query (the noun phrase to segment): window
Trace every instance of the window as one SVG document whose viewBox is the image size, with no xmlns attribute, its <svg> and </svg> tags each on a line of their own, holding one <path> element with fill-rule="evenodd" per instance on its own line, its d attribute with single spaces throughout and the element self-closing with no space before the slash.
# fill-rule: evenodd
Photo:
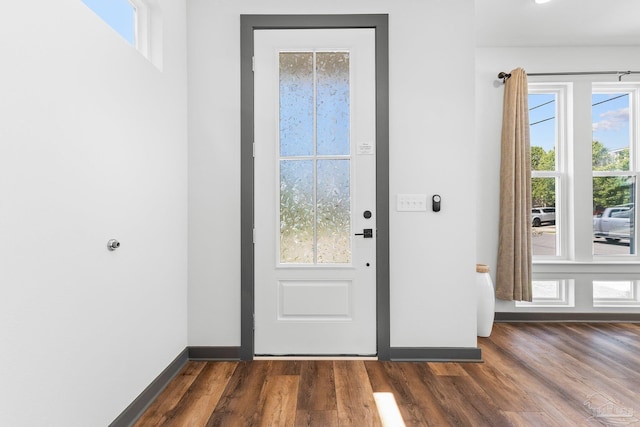
<svg viewBox="0 0 640 427">
<path fill-rule="evenodd" d="M 131 45 L 136 48 L 139 52 L 159 69 L 162 69 L 162 18 L 156 0 L 82 0 L 82 2 L 97 14 L 103 21 L 117 32 Z"/>
<path fill-rule="evenodd" d="M 351 168 L 350 127 L 350 52 L 280 52 L 279 57 L 279 93 L 280 97 L 279 130 L 279 163 L 280 187 L 279 192 L 280 264 L 351 264 Z"/>
<path fill-rule="evenodd" d="M 637 281 L 606 281 L 611 269 L 607 264 L 640 261 L 635 242 L 637 238 L 635 201 L 638 197 L 637 181 L 640 167 L 638 146 L 640 103 L 640 83 L 621 82 L 603 83 L 584 78 L 575 82 L 557 83 L 532 82 L 529 86 L 529 96 L 532 180 L 532 243 L 534 267 L 534 279 L 546 279 L 534 282 L 532 303 L 515 305 L 519 307 L 538 306 L 547 307 L 572 304 L 562 297 L 573 285 L 552 279 L 576 273 L 578 282 L 586 286 L 593 280 L 588 275 L 597 274 L 598 280 L 593 282 L 593 299 L 585 292 L 580 293 L 580 306 L 603 307 L 620 306 L 629 307 L 640 306 Z"/>
<path fill-rule="evenodd" d="M 640 281 L 635 280 L 617 281 L 599 281 L 593 280 L 593 304 L 595 307 L 640 306 L 640 300 L 639 287 Z"/>
<path fill-rule="evenodd" d="M 540 307 L 572 307 L 575 305 L 574 300 L 574 281 L 569 279 L 562 279 L 558 280 L 533 280 L 532 285 L 533 302 L 516 302 L 516 307 L 529 307 L 533 306 Z"/>
<path fill-rule="evenodd" d="M 108 1 L 100 0 L 81 0 L 92 10 L 110 26 L 122 36 L 131 46 L 136 46 L 136 8 L 132 3 L 127 0 L 112 0 Z"/>
<path fill-rule="evenodd" d="M 531 184 L 532 200 L 532 243 L 533 255 L 538 258 L 556 258 L 566 256 L 564 248 L 564 221 L 562 221 L 562 214 L 567 202 L 562 198 L 565 179 L 566 125 L 566 109 L 567 87 L 562 85 L 548 85 L 530 84 L 529 89 L 529 115 L 530 127 L 532 180 Z"/>
<path fill-rule="evenodd" d="M 636 148 L 632 135 L 630 121 L 635 92 L 627 87 L 594 85 L 592 96 L 592 119 L 593 127 L 592 150 L 593 196 L 594 223 L 593 256 L 631 255 L 636 253 L 635 242 L 635 222 L 636 176 L 637 168 L 635 160 Z"/>
<path fill-rule="evenodd" d="M 639 261 L 635 244 L 637 216 L 635 206 L 638 191 L 636 183 L 639 170 L 637 142 L 639 84 L 611 83 L 593 83 L 590 95 L 591 107 L 590 123 L 583 114 L 578 119 L 572 116 L 574 110 L 584 111 L 588 105 L 583 93 L 579 98 L 584 105 L 574 105 L 572 83 L 560 84 L 530 83 L 529 88 L 529 100 L 532 182 L 532 245 L 534 261 L 557 259 L 585 262 L 594 261 L 601 262 L 625 260 Z M 586 134 L 581 131 L 588 126 L 591 132 L 591 144 L 585 145 Z M 582 135 L 580 141 L 569 139 L 570 134 Z M 587 224 L 587 215 L 592 216 L 592 223 Z M 586 175 L 586 168 L 590 169 L 590 175 Z"/>
</svg>

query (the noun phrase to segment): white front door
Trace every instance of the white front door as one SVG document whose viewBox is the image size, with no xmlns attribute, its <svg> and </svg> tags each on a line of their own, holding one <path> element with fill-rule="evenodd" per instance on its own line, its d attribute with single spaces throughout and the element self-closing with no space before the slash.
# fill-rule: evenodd
<svg viewBox="0 0 640 427">
<path fill-rule="evenodd" d="M 254 230 L 255 272 L 255 355 L 376 355 L 376 287 L 375 88 L 375 31 L 370 29 L 254 30 L 255 197 Z"/>
</svg>

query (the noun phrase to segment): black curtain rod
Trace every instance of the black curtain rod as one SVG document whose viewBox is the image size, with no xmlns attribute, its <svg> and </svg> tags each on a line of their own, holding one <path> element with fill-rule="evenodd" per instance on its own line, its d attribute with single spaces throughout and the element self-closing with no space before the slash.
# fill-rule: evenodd
<svg viewBox="0 0 640 427">
<path fill-rule="evenodd" d="M 626 75 L 635 74 L 640 74 L 640 71 L 589 71 L 587 72 L 565 72 L 543 73 L 527 73 L 527 76 L 560 76 L 583 75 L 617 75 L 620 82 L 622 77 Z M 510 73 L 501 72 L 498 74 L 498 78 L 503 80 L 503 84 L 508 78 L 512 77 Z"/>
</svg>

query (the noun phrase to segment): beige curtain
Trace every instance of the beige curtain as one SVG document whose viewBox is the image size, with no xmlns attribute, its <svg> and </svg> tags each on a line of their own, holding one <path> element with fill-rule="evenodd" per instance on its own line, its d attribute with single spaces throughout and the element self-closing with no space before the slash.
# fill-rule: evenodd
<svg viewBox="0 0 640 427">
<path fill-rule="evenodd" d="M 531 281 L 531 181 L 527 75 L 523 69 L 519 68 L 511 71 L 511 77 L 506 80 L 505 85 L 501 144 L 499 245 L 496 278 L 496 297 L 503 300 L 532 301 Z"/>
</svg>

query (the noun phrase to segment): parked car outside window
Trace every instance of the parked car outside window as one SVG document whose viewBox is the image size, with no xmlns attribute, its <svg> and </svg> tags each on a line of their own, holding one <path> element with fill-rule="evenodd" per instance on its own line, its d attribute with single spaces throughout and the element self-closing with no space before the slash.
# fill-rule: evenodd
<svg viewBox="0 0 640 427">
<path fill-rule="evenodd" d="M 555 207 L 540 207 L 536 208 L 532 208 L 532 225 L 537 228 L 543 224 L 555 224 L 556 219 L 555 216 Z"/>
<path fill-rule="evenodd" d="M 629 239 L 633 232 L 633 226 L 635 214 L 634 203 L 606 207 L 603 212 L 599 213 L 594 217 L 593 224 L 594 237 L 599 238 L 604 238 L 608 241 L 618 241 L 622 239 Z"/>
</svg>

